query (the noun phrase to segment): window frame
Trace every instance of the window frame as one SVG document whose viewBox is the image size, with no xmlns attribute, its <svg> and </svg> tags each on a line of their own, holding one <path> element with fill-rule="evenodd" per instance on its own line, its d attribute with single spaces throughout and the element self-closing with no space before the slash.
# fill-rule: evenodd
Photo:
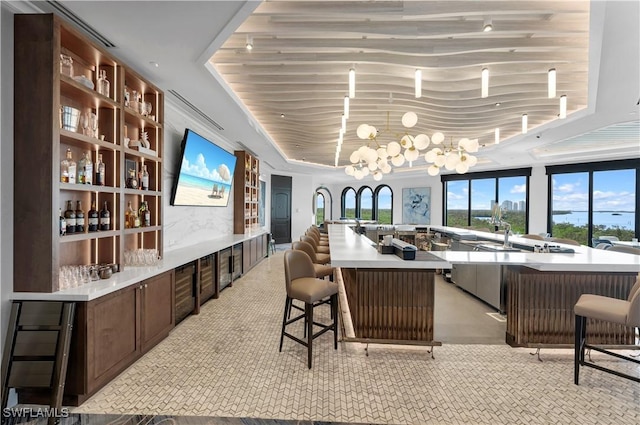
<svg viewBox="0 0 640 425">
<path fill-rule="evenodd" d="M 357 212 L 357 192 L 353 187 L 349 186 L 347 186 L 342 190 L 341 195 L 341 218 L 347 218 L 346 215 L 346 210 L 345 199 L 346 195 L 349 191 L 353 191 L 356 203 L 354 214 Z"/>
<path fill-rule="evenodd" d="M 394 195 L 393 190 L 389 185 L 385 184 L 379 184 L 373 192 L 373 205 L 372 210 L 373 208 L 372 215 L 374 221 L 379 221 L 379 213 L 378 209 L 379 207 L 378 202 L 378 198 L 379 194 L 384 188 L 388 188 L 391 195 L 391 224 L 393 224 L 393 210 L 394 212 L 393 203 L 393 199 Z"/>
<path fill-rule="evenodd" d="M 372 188 L 368 185 L 364 185 L 359 188 L 356 193 L 356 208 L 355 206 L 356 219 L 362 220 L 362 194 L 368 189 L 371 194 L 371 209 L 372 207 L 371 215 L 371 219 L 368 220 L 373 220 L 374 192 Z"/>
</svg>

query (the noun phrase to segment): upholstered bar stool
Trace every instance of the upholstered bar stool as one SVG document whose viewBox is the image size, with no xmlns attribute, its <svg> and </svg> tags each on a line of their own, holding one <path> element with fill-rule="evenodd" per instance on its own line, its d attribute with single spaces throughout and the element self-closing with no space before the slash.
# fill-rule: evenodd
<svg viewBox="0 0 640 425">
<path fill-rule="evenodd" d="M 324 248 L 329 249 L 329 244 L 328 240 L 322 241 L 321 241 L 319 236 L 314 232 L 308 229 L 305 233 L 306 236 L 309 236 L 315 239 L 316 241 L 317 246 L 322 247 L 326 247 Z"/>
<path fill-rule="evenodd" d="M 287 250 L 284 255 L 285 278 L 286 288 L 286 299 L 282 325 L 279 351 L 282 351 L 283 341 L 285 336 L 307 347 L 308 368 L 312 368 L 312 350 L 313 340 L 330 330 L 334 332 L 334 349 L 337 349 L 338 297 L 338 285 L 334 282 L 316 278 L 312 262 L 310 258 L 305 252 L 296 250 Z M 329 325 L 314 321 L 314 308 L 326 304 L 330 304 L 332 321 Z M 306 341 L 286 332 L 286 326 L 305 318 Z M 293 299 L 305 302 L 304 313 L 289 320 Z M 314 333 L 314 325 L 321 328 L 318 332 Z"/>
<path fill-rule="evenodd" d="M 302 251 L 308 255 L 312 261 L 315 272 L 315 276 L 320 279 L 322 279 L 327 276 L 329 276 L 331 281 L 333 281 L 333 267 L 322 263 L 318 260 L 313 246 L 306 242 L 300 241 L 296 241 L 292 243 L 292 249 Z"/>
<path fill-rule="evenodd" d="M 322 241 L 326 241 L 328 244 L 329 238 L 330 237 L 326 234 L 322 234 L 318 228 L 313 226 L 308 229 L 309 230 L 318 236 L 318 238 Z"/>
<path fill-rule="evenodd" d="M 551 242 L 561 243 L 570 245 L 579 246 L 580 246 L 580 243 L 576 241 L 571 239 L 559 238 L 551 238 Z"/>
<path fill-rule="evenodd" d="M 608 251 L 617 252 L 627 253 L 629 254 L 640 255 L 640 248 L 630 246 L 614 245 L 607 248 Z"/>
<path fill-rule="evenodd" d="M 300 236 L 300 240 L 308 243 L 312 245 L 314 249 L 317 254 L 323 254 L 318 256 L 318 258 L 325 263 L 330 262 L 330 256 L 328 247 L 324 247 L 318 246 L 317 242 L 312 236 L 308 235 Z"/>
<path fill-rule="evenodd" d="M 585 349 L 589 349 L 607 354 L 625 360 L 640 364 L 639 360 L 613 352 L 586 343 L 586 324 L 588 318 L 610 322 L 629 327 L 640 328 L 640 278 L 638 278 L 631 290 L 627 300 L 624 300 L 591 294 L 582 294 L 574 308 L 575 318 L 575 342 L 574 365 L 574 383 L 578 386 L 580 366 L 587 366 L 638 382 L 640 382 L 640 377 L 633 376 L 592 363 L 585 360 Z"/>
</svg>

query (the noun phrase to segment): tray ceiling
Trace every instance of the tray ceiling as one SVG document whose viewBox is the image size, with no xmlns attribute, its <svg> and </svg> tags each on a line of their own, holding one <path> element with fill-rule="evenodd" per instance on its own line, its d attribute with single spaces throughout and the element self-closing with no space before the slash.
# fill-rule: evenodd
<svg viewBox="0 0 640 425">
<path fill-rule="evenodd" d="M 568 96 L 568 114 L 587 107 L 589 27 L 589 1 L 407 1 L 403 2 L 269 1 L 262 3 L 209 60 L 213 66 L 285 155 L 290 159 L 333 166 L 345 97 L 348 93 L 348 72 L 351 67 L 356 71 L 355 97 L 349 101 L 349 112 L 339 166 L 349 165 L 349 154 L 364 143 L 356 135 L 357 126 L 365 122 L 383 130 L 378 140 L 384 145 L 405 131 L 400 122 L 404 112 L 413 111 L 418 115 L 418 123 L 409 134 L 443 132 L 447 142 L 465 137 L 479 139 L 481 146 L 493 146 L 495 128 L 500 128 L 501 141 L 521 133 L 521 116 L 527 113 L 529 130 L 558 118 L 560 95 Z M 547 75 L 550 68 L 557 69 L 557 96 L 550 99 L 547 95 Z M 481 98 L 481 70 L 489 68 L 489 92 L 487 98 Z M 416 69 L 422 70 L 422 98 L 414 97 L 414 75 Z M 490 19 L 494 31 L 483 33 L 483 26 Z M 251 51 L 245 49 L 248 40 L 254 45 Z"/>
</svg>

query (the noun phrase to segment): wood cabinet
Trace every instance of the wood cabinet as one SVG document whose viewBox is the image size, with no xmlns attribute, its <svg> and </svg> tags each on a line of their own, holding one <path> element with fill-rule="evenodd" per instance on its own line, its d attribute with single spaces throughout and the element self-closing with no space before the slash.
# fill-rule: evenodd
<svg viewBox="0 0 640 425">
<path fill-rule="evenodd" d="M 258 264 L 261 260 L 267 256 L 267 252 L 266 248 L 268 245 L 268 235 L 264 234 L 253 238 L 243 242 L 243 272 L 245 273 Z"/>
<path fill-rule="evenodd" d="M 174 272 L 170 271 L 153 277 L 131 286 L 91 301 L 77 303 L 73 329 L 64 398 L 64 405 L 79 405 L 110 381 L 169 334 L 174 325 Z M 18 391 L 19 403 L 46 403 L 45 393 L 41 392 Z"/>
<path fill-rule="evenodd" d="M 21 254 L 14 256 L 14 290 L 20 292 L 54 292 L 59 290 L 59 268 L 66 265 L 116 263 L 123 267 L 125 250 L 143 248 L 162 250 L 162 207 L 163 93 L 56 16 L 49 14 L 17 15 L 14 19 L 14 161 L 14 251 Z M 79 200 L 86 219 L 83 231 L 60 235 L 60 211 L 66 211 L 68 200 L 75 210 Z M 147 227 L 128 229 L 125 221 L 125 211 L 129 202 L 136 211 L 145 200 L 149 206 L 151 223 Z M 88 212 L 93 204 L 98 211 L 105 206 L 110 213 L 108 230 L 88 232 Z M 130 166 L 141 172 L 143 165 L 148 170 L 148 190 L 126 188 L 125 174 Z M 76 183 L 71 182 L 63 173 L 61 162 L 66 156 L 68 150 L 76 163 Z M 96 185 L 96 164 L 100 155 L 104 164 L 104 185 Z M 111 89 L 98 92 L 99 78 L 104 72 Z M 93 184 L 80 184 L 81 171 L 91 174 Z M 133 148 L 141 139 L 148 149 Z M 79 166 L 83 155 L 87 156 L 87 167 Z M 130 97 L 125 99 L 125 85 Z"/>
<path fill-rule="evenodd" d="M 234 234 L 242 234 L 249 230 L 259 228 L 259 160 L 247 151 L 235 151 L 234 153 L 237 159 L 234 174 Z"/>
</svg>

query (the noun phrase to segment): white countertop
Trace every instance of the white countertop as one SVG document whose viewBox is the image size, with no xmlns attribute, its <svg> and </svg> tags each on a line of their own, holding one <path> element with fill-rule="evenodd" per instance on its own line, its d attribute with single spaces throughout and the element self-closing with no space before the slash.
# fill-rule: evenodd
<svg viewBox="0 0 640 425">
<path fill-rule="evenodd" d="M 269 232 L 261 229 L 250 233 L 229 235 L 183 248 L 165 252 L 163 258 L 154 266 L 127 266 L 120 272 L 114 274 L 108 279 L 88 283 L 79 287 L 51 293 L 23 292 L 15 292 L 9 295 L 9 299 L 16 300 L 70 301 L 89 301 L 103 296 L 176 268 L 213 253 Z"/>
<path fill-rule="evenodd" d="M 439 257 L 442 261 L 403 260 L 395 255 L 384 255 L 379 253 L 372 242 L 366 236 L 357 234 L 347 226 L 331 224 L 329 228 L 329 232 L 332 266 L 348 268 L 450 268 L 452 264 L 495 264 L 525 266 L 540 271 L 618 272 L 640 272 L 640 256 L 631 254 L 590 248 L 585 246 L 554 244 L 575 249 L 575 254 L 557 253 L 509 252 L 445 251 L 429 251 L 433 255 Z M 502 235 L 441 226 L 429 226 L 432 231 L 460 234 L 471 233 L 476 235 L 480 238 L 502 243 Z M 531 246 L 545 242 L 517 237 L 509 237 L 514 244 Z"/>
</svg>

